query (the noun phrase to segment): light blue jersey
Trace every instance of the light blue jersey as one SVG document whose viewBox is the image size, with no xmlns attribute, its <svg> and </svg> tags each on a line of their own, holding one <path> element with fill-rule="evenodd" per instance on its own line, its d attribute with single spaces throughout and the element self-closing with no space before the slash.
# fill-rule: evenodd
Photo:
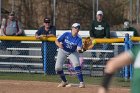
<svg viewBox="0 0 140 93">
<path fill-rule="evenodd" d="M 71 32 L 66 32 L 58 38 L 58 41 L 62 43 L 63 47 L 64 50 L 71 53 L 76 51 L 77 47 L 82 47 L 82 38 L 78 35 L 74 37 L 74 35 L 73 37 Z"/>
</svg>

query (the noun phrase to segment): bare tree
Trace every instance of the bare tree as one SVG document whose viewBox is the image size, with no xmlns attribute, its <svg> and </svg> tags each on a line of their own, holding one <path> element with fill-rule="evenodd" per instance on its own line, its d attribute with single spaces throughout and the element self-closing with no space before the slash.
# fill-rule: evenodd
<svg viewBox="0 0 140 93">
<path fill-rule="evenodd" d="M 56 25 L 57 29 L 70 29 L 72 23 L 74 22 L 78 22 L 82 25 L 82 29 L 84 29 L 88 30 L 90 24 L 93 19 L 93 14 L 97 13 L 96 12 L 95 9 L 93 12 L 93 0 L 56 0 L 56 14 L 55 12 Z M 15 3 L 14 8 L 16 12 L 18 15 L 19 20 L 21 20 L 24 25 L 25 28 L 30 29 L 37 29 L 40 25 L 41 27 L 44 17 L 50 17 L 53 21 L 53 0 L 14 0 Z M 117 25 L 122 24 L 124 19 L 129 19 L 130 12 L 129 7 L 129 0 L 98 0 L 99 2 L 98 8 L 102 10 L 103 10 L 105 19 L 109 22 L 110 25 Z M 4 8 L 6 10 L 11 11 L 12 1 L 13 0 L 2 0 L 2 8 Z M 133 10 L 132 19 L 134 23 L 138 18 L 137 19 L 136 17 L 136 0 L 133 0 L 133 5 L 132 12 Z M 137 17 L 139 15 L 137 12 Z"/>
</svg>

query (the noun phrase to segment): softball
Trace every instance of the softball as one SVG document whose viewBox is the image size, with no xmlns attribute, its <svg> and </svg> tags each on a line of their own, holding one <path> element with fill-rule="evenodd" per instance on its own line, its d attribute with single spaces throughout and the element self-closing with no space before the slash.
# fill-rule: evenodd
<svg viewBox="0 0 140 93">
<path fill-rule="evenodd" d="M 94 46 L 96 44 L 96 40 L 93 40 L 92 43 Z"/>
</svg>

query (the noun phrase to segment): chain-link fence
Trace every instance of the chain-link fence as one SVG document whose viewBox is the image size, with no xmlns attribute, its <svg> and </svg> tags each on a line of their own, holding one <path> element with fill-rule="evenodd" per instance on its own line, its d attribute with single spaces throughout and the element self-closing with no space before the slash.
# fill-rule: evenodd
<svg viewBox="0 0 140 93">
<path fill-rule="evenodd" d="M 42 42 L 38 42 L 24 41 L 7 41 L 3 40 L 5 41 L 1 41 L 0 48 L 0 60 L 1 58 L 0 67 L 0 71 L 5 72 L 26 72 L 33 73 L 31 72 L 38 73 L 44 73 L 43 68 L 44 67 L 43 62 L 44 64 L 43 59 L 44 58 L 43 51 Z M 46 52 L 47 58 L 47 60 L 46 60 L 48 64 L 46 64 L 47 66 L 46 65 L 47 70 L 47 74 L 53 74 L 55 73 L 54 69 L 55 61 L 54 57 L 56 54 L 56 47 L 54 43 L 55 42 L 46 42 L 47 46 Z"/>
<path fill-rule="evenodd" d="M 124 43 L 116 43 L 112 44 L 97 44 L 95 45 L 93 50 L 88 50 L 81 54 L 80 55 L 80 59 L 79 57 L 83 71 L 83 74 L 91 76 L 103 76 L 104 74 L 104 69 L 105 65 L 109 59 L 119 54 L 124 51 Z M 67 62 L 67 64 L 64 65 L 65 69 L 65 73 L 70 74 L 70 75 L 74 74 L 74 69 L 72 69 L 72 65 L 70 61 L 71 60 L 67 60 L 66 64 Z M 118 73 L 117 76 L 121 76 L 121 73 Z"/>
<path fill-rule="evenodd" d="M 29 40 L 23 41 L 10 41 L 4 40 L 2 39 L 0 43 L 0 72 L 7 72 L 14 73 L 12 72 L 21 73 L 44 73 L 45 75 L 54 76 L 56 75 L 55 70 L 55 64 L 57 52 L 57 48 L 54 42 L 50 41 L 27 41 Z M 94 46 L 93 50 L 88 50 L 83 53 L 80 54 L 80 60 L 82 68 L 82 71 L 84 75 L 84 77 L 85 83 L 88 78 L 93 77 L 97 79 L 95 80 L 101 79 L 100 77 L 104 76 L 104 69 L 105 65 L 109 59 L 115 56 L 116 56 L 124 51 L 132 48 L 133 46 L 138 45 L 140 44 L 139 42 L 132 42 L 128 37 L 128 40 L 125 38 L 124 42 L 120 43 L 102 43 L 98 44 L 98 43 Z M 123 68 L 116 72 L 115 77 L 121 77 L 127 79 L 128 79 L 132 77 L 132 65 L 131 65 Z M 69 76 L 75 76 L 74 68 L 73 67 L 70 60 L 68 59 L 67 59 L 64 64 L 63 69 L 64 69 L 64 73 Z M 122 82 L 121 84 L 123 85 L 117 85 L 120 86 L 124 86 L 126 83 L 121 81 Z M 127 81 L 127 86 L 129 86 L 129 82 L 128 83 Z M 115 81 L 115 82 L 119 83 L 120 81 Z M 23 38 L 28 38 L 27 36 Z"/>
<path fill-rule="evenodd" d="M 9 72 L 33 72 L 31 71 L 38 72 L 43 72 L 42 67 L 43 65 L 42 64 L 41 47 L 41 42 L 35 42 L 35 43 L 24 41 L 1 41 L 0 59 L 1 59 L 0 65 L 1 67 L 0 71 Z"/>
<path fill-rule="evenodd" d="M 48 42 L 42 41 L 44 42 L 38 41 L 40 42 L 26 41 L 1 41 L 0 50 L 0 60 L 1 58 L 0 67 L 0 71 L 5 72 L 21 72 L 36 73 L 55 74 L 55 68 L 54 70 L 56 57 L 57 50 L 56 52 L 57 48 L 54 42 Z M 113 57 L 119 54 L 124 51 L 124 43 L 113 43 L 111 44 L 97 44 L 95 45 L 93 50 L 88 50 L 83 53 L 80 58 L 81 62 L 81 65 L 83 70 L 83 74 L 91 76 L 103 76 L 104 71 L 104 67 L 107 61 L 108 60 Z M 68 74 L 72 75 L 74 72 L 74 71 L 69 60 L 66 60 L 66 61 L 64 65 L 65 73 Z M 121 70 L 119 74 L 118 72 L 118 76 L 122 76 L 121 72 Z"/>
</svg>

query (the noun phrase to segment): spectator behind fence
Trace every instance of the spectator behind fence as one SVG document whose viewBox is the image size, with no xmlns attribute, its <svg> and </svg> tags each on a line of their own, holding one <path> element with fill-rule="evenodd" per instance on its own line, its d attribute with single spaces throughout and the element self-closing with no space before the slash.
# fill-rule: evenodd
<svg viewBox="0 0 140 93">
<path fill-rule="evenodd" d="M 8 17 L 8 19 L 4 19 L 3 18 L 1 27 L 2 33 L 2 35 L 5 36 L 17 36 L 22 35 L 23 32 L 21 22 L 20 24 L 19 19 L 18 21 L 15 15 L 15 12 L 11 12 Z"/>
<path fill-rule="evenodd" d="M 97 11 L 96 15 L 96 19 L 92 22 L 90 30 L 90 37 L 93 38 L 110 38 L 110 29 L 109 25 L 103 18 L 103 13 L 100 9 L 99 11 Z"/>
<path fill-rule="evenodd" d="M 24 32 L 23 31 L 21 21 L 20 23 L 18 19 L 17 19 L 14 11 L 13 11 L 8 15 L 8 19 L 3 18 L 2 20 L 1 31 L 1 35 L 4 36 L 19 36 L 23 35 Z M 8 47 L 13 47 L 18 46 L 16 45 L 20 43 L 20 41 L 2 41 L 1 47 L 5 47 L 3 48 Z"/>
<path fill-rule="evenodd" d="M 133 31 L 134 32 L 134 36 L 139 36 L 138 32 L 135 28 L 131 26 L 129 21 L 128 20 L 124 22 L 123 32 L 124 31 Z"/>
<path fill-rule="evenodd" d="M 125 20 L 124 22 L 123 29 L 120 30 L 123 31 L 129 31 L 135 33 L 132 35 L 136 37 L 139 36 L 138 32 L 135 28 L 130 25 L 130 21 L 129 20 Z M 124 46 L 118 46 L 119 49 L 118 52 L 123 52 L 124 50 Z M 137 41 L 134 42 L 133 40 L 132 46 L 136 45 L 134 46 L 138 45 L 139 47 L 139 44 L 135 44 L 136 42 Z"/>
<path fill-rule="evenodd" d="M 99 11 L 97 11 L 96 15 L 96 19 L 92 22 L 90 30 L 90 36 L 92 39 L 97 38 L 110 38 L 110 27 L 108 23 L 106 23 L 108 22 L 103 19 L 103 13 L 100 9 Z M 96 44 L 94 47 L 94 49 L 98 49 L 96 48 L 100 49 L 103 49 L 104 50 L 108 49 L 108 44 Z M 95 56 L 95 53 L 92 55 Z M 101 55 L 99 56 L 103 56 L 105 55 Z"/>
<path fill-rule="evenodd" d="M 47 42 L 47 51 L 46 55 L 47 59 L 47 65 L 46 66 L 47 72 L 45 73 L 50 74 L 55 74 L 55 60 L 56 50 L 56 46 L 54 42 L 42 41 L 42 45 L 41 49 L 42 55 L 42 61 L 44 58 L 43 49 L 44 51 L 43 44 L 45 42 Z M 56 30 L 55 26 L 53 26 L 52 27 L 50 18 L 46 18 L 48 17 L 44 18 L 44 25 L 39 28 L 35 35 L 36 39 L 39 39 L 43 36 L 56 36 Z M 43 68 L 44 66 L 44 61 L 43 63 Z"/>
</svg>

